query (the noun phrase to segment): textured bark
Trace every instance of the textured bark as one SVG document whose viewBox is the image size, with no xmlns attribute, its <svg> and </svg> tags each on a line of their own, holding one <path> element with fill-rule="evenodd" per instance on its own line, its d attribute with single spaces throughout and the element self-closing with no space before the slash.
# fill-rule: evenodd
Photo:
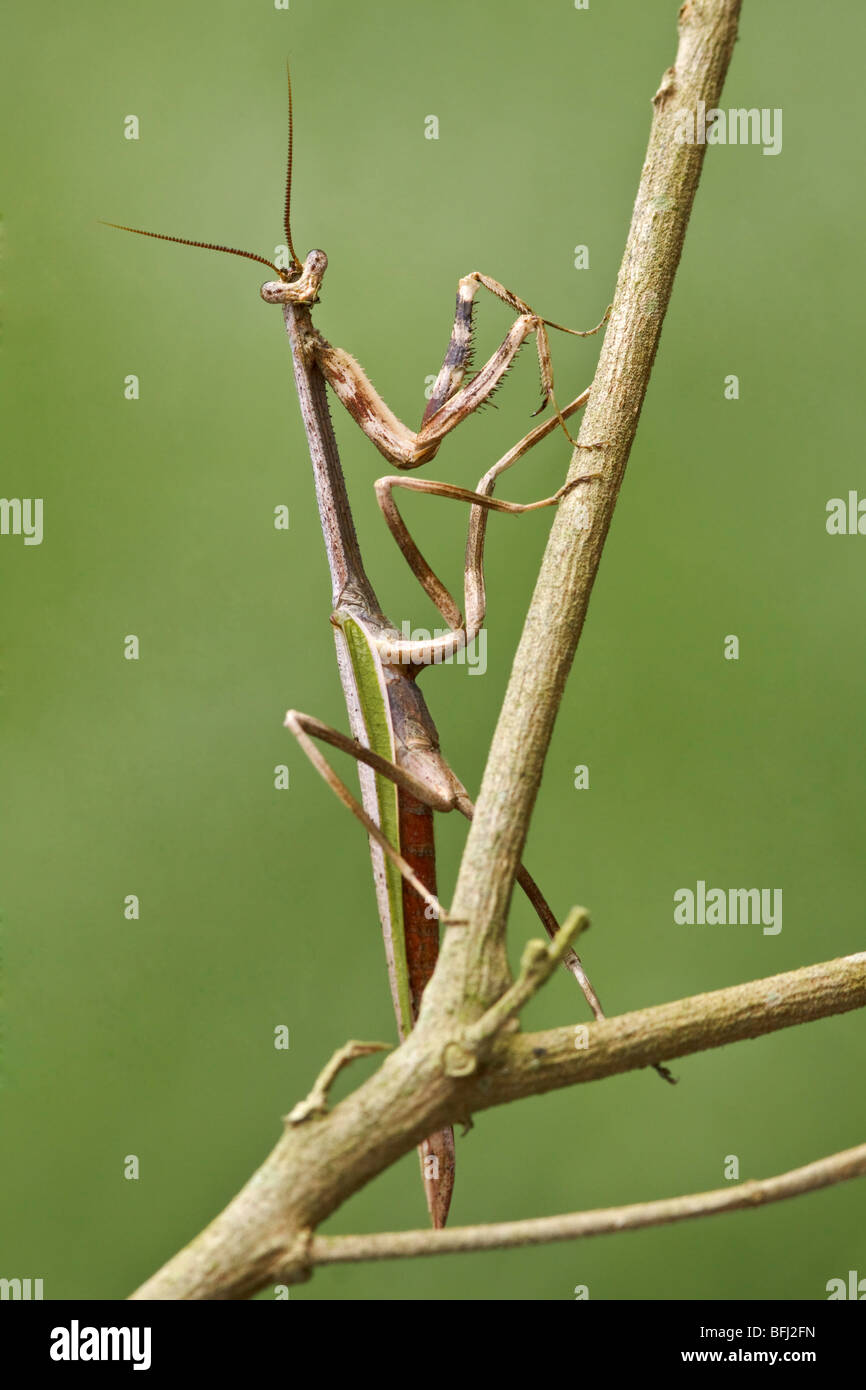
<svg viewBox="0 0 866 1390">
<path fill-rule="evenodd" d="M 684 110 L 694 112 L 700 99 L 708 109 L 718 106 L 736 35 L 741 0 L 688 0 L 681 10 L 676 64 L 665 73 L 656 95 L 650 137 L 607 332 L 578 440 L 569 479 L 597 470 L 596 480 L 578 486 L 559 504 L 488 758 L 456 890 L 452 913 L 473 923 L 468 940 L 449 939 L 451 951 L 465 953 L 469 993 L 478 1009 L 497 996 L 508 976 L 505 937 L 507 911 L 557 712 L 584 622 L 591 592 L 644 400 L 703 163 L 705 145 L 680 143 L 674 136 Z M 448 984 L 443 973 L 432 988 Z"/>
</svg>

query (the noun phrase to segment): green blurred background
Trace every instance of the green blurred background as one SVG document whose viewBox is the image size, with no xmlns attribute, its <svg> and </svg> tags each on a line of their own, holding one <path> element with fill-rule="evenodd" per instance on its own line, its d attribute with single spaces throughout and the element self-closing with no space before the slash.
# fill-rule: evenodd
<svg viewBox="0 0 866 1390">
<path fill-rule="evenodd" d="M 346 727 L 328 620 L 330 590 L 280 314 L 259 301 L 257 266 L 122 235 L 97 224 L 98 217 L 271 253 L 282 238 L 286 54 L 293 62 L 296 113 L 295 242 L 331 258 L 317 323 L 330 339 L 356 354 L 397 414 L 416 424 L 449 333 L 457 277 L 477 267 L 504 281 L 542 313 L 581 328 L 597 322 L 612 295 L 646 143 L 653 92 L 675 52 L 676 3 L 398 4 L 149 3 L 18 6 L 6 29 L 4 495 L 45 498 L 44 544 L 3 537 L 6 1081 L 1 1275 L 44 1277 L 46 1297 L 123 1298 L 228 1202 L 277 1139 L 282 1116 L 344 1039 L 395 1035 L 364 839 L 281 728 L 290 704 Z M 558 911 L 583 901 L 595 920 L 583 954 L 609 1011 L 620 1013 L 862 949 L 866 538 L 826 535 L 825 502 L 864 484 L 852 278 L 860 272 L 864 188 L 858 174 L 863 7 L 747 0 L 723 106 L 784 108 L 784 150 L 773 159 L 754 146 L 710 148 L 647 401 L 532 826 L 528 860 Z M 722 1186 L 725 1155 L 738 1155 L 741 1179 L 776 1173 L 863 1140 L 863 1016 L 853 1014 L 680 1061 L 676 1089 L 646 1071 L 485 1113 L 459 1148 L 453 1223 L 499 1220 L 635 1201 Z M 323 1270 L 292 1299 L 568 1299 L 584 1283 L 593 1299 L 824 1298 L 827 1279 L 866 1269 L 866 1184 L 851 1184 L 757 1213 L 548 1249 Z M 423 681 L 449 759 L 475 791 L 551 518 L 543 513 L 490 524 L 488 674 L 441 667 Z M 392 618 L 432 627 L 437 621 L 388 537 L 371 490 L 385 463 L 344 414 L 334 413 L 369 571 Z M 530 346 L 491 409 L 461 427 L 426 473 L 468 486 L 528 428 L 538 377 Z M 672 892 L 702 877 L 711 885 L 783 888 L 784 929 L 674 927 Z M 368 1231 L 425 1224 L 414 1153 L 345 1205 L 325 1230 Z M 440 572 L 458 581 L 466 518 L 453 505 L 409 497 L 404 511 Z M 555 433 L 501 493 L 528 501 L 560 485 L 570 452 Z M 528 1028 L 583 1021 L 587 1012 L 563 973 L 524 1014 Z M 590 382 L 600 340 L 555 339 L 560 400 Z M 442 895 L 452 888 L 465 826 L 441 822 Z M 480 349 L 493 347 L 510 320 L 500 304 L 479 303 Z M 535 925 L 516 901 L 510 930 L 514 959 Z M 740 636 L 740 661 L 721 658 L 727 633 Z M 273 767 L 286 762 L 292 789 L 274 791 Z M 272 529 L 277 504 L 291 507 L 291 530 Z M 124 920 L 123 898 L 140 895 L 141 920 Z M 140 1181 L 123 1180 L 125 1155 L 140 1156 Z M 141 660 L 122 659 L 127 633 L 139 635 Z M 572 788 L 577 763 L 590 765 L 590 790 Z M 124 400 L 126 374 L 140 376 L 140 400 Z M 290 1028 L 290 1051 L 273 1050 L 276 1025 Z M 723 399 L 727 374 L 740 376 L 740 400 Z M 126 115 L 140 117 L 139 141 L 123 138 Z M 423 138 L 426 115 L 439 115 L 439 141 Z M 589 246 L 590 269 L 573 268 L 575 245 Z M 358 1062 L 337 1095 L 374 1069 Z"/>
</svg>

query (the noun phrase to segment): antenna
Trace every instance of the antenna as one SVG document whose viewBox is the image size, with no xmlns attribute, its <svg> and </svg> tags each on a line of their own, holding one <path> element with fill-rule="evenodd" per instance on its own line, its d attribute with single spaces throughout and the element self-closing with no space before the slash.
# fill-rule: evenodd
<svg viewBox="0 0 866 1390">
<path fill-rule="evenodd" d="M 267 259 L 254 253 L 221 245 L 159 233 L 99 219 L 101 224 L 140 235 L 184 245 L 233 255 L 255 261 L 268 267 L 283 281 L 294 278 Z M 288 60 L 286 66 L 288 93 L 288 114 L 289 118 L 288 151 L 284 222 L 287 244 L 292 259 L 292 271 L 296 274 L 303 270 L 303 265 L 295 250 L 291 230 L 291 200 L 293 161 L 293 111 L 291 78 Z"/>
<path fill-rule="evenodd" d="M 158 233 L 98 219 L 101 224 L 140 235 L 203 249 L 207 249 L 246 258 L 260 263 L 273 270 L 281 279 L 285 279 L 285 271 L 282 271 L 266 258 L 253 253 L 217 244 L 203 242 L 165 234 Z"/>
<path fill-rule="evenodd" d="M 293 112 L 291 78 L 289 64 L 287 59 L 286 66 L 288 93 L 288 107 L 289 125 L 287 171 L 285 200 L 284 223 L 287 241 L 287 245 L 291 255 L 294 268 L 299 272 L 302 268 L 302 264 L 295 250 L 292 238 L 291 227 L 291 201 L 293 158 Z"/>
</svg>

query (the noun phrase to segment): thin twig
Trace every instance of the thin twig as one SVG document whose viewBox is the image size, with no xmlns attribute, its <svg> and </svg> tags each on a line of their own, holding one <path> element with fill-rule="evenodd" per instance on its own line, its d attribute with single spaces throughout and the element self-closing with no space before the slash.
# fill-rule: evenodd
<svg viewBox="0 0 866 1390">
<path fill-rule="evenodd" d="M 643 1203 L 533 1219 L 452 1228 L 441 1231 L 424 1230 L 313 1238 L 307 1254 L 311 1266 L 527 1247 L 663 1225 L 770 1204 L 866 1175 L 866 1143 L 782 1174 L 759 1180 L 748 1180 L 736 1186 Z"/>
<path fill-rule="evenodd" d="M 365 1042 L 350 1040 L 335 1052 L 318 1076 L 311 1091 L 305 1099 L 297 1103 L 285 1118 L 287 1123 L 293 1125 L 302 1123 L 313 1115 L 319 1115 L 327 1112 L 327 1097 L 337 1076 L 342 1069 L 358 1058 L 370 1055 L 378 1052 L 391 1050 L 393 1044 L 378 1042 Z"/>
</svg>

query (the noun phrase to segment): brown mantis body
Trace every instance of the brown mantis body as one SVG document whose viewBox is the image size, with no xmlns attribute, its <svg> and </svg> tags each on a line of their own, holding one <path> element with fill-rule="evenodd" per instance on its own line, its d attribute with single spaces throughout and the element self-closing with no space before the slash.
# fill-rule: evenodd
<svg viewBox="0 0 866 1390">
<path fill-rule="evenodd" d="M 482 627 L 485 611 L 483 556 L 487 514 L 492 510 L 515 514 L 557 504 L 567 489 L 529 505 L 502 501 L 492 495 L 497 477 L 559 424 L 568 436 L 565 419 L 586 402 L 587 390 L 561 411 L 555 400 L 547 327 L 562 327 L 535 314 L 526 303 L 487 275 L 474 271 L 459 281 L 455 318 L 449 345 L 418 431 L 409 430 L 389 409 L 354 358 L 329 343 L 314 327 L 311 316 L 328 262 L 324 252 L 313 249 L 302 263 L 294 251 L 290 225 L 292 154 L 291 90 L 289 86 L 290 131 L 285 226 L 292 266 L 285 271 L 256 254 L 129 227 L 122 230 L 246 257 L 271 267 L 279 277 L 260 288 L 264 301 L 284 307 L 333 582 L 333 617 L 340 669 L 354 737 L 349 738 L 308 715 L 290 709 L 285 721 L 318 771 L 369 832 L 393 996 L 402 1037 L 413 1027 L 438 954 L 438 919 L 450 923 L 437 898 L 432 811 L 456 809 L 471 819 L 472 801 L 440 752 L 436 730 L 415 680 L 422 669 L 470 643 Z M 377 497 L 387 523 L 415 575 L 449 625 L 446 634 L 426 643 L 404 641 L 381 612 L 361 560 L 324 393 L 326 381 L 370 440 L 398 469 L 413 470 L 433 458 L 446 435 L 496 391 L 527 337 L 536 336 L 544 405 L 550 402 L 555 412 L 488 470 L 474 491 L 432 481 L 391 476 L 377 480 Z M 470 512 L 464 584 L 465 617 L 415 545 L 393 500 L 396 486 L 468 503 Z M 483 286 L 518 314 L 497 350 L 468 381 L 475 294 Z M 444 1225 L 453 1186 L 453 1134 L 447 1129 L 427 1140 L 420 1150 L 428 1203 L 435 1226 Z M 349 753 L 360 765 L 363 807 L 329 766 L 313 739 Z M 517 878 L 551 936 L 559 929 L 556 917 L 523 865 Z M 605 1016 L 577 955 L 570 950 L 564 962 L 577 979 L 597 1019 Z"/>
</svg>

